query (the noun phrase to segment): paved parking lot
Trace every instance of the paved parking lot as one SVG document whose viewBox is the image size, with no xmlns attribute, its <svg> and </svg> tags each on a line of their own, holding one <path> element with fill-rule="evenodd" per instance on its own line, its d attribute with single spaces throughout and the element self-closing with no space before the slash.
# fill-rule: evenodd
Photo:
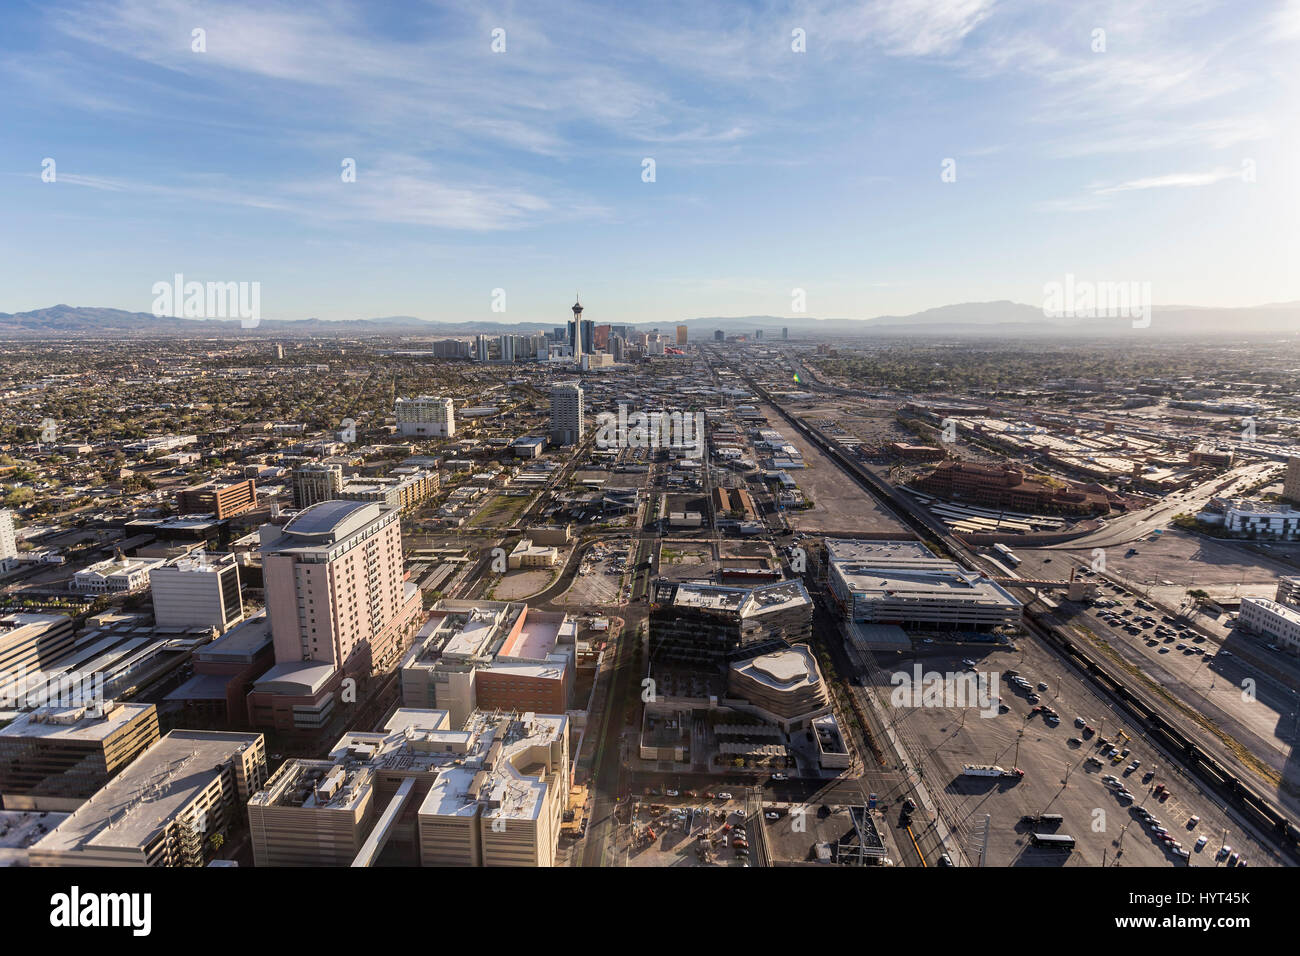
<svg viewBox="0 0 1300 956">
<path fill-rule="evenodd" d="M 986 866 L 1160 866 L 1189 865 L 1171 854 L 1130 809 L 1144 804 L 1190 852 L 1198 836 L 1205 835 L 1211 850 L 1227 841 L 1255 866 L 1273 863 L 1272 852 L 1245 835 L 1210 795 L 1201 792 L 1143 738 L 1120 742 L 1132 752 L 1120 763 L 1095 767 L 1086 762 L 1102 737 L 1116 744 L 1121 728 L 1136 738 L 1136 731 L 1033 641 L 1022 640 L 1015 651 L 968 646 L 919 659 L 926 671 L 961 673 L 963 656 L 975 660 L 978 670 L 999 675 L 1000 695 L 1010 712 L 984 719 L 978 710 L 936 706 L 894 708 L 895 720 L 949 823 L 954 826 L 971 861 L 979 859 L 978 836 L 987 813 L 990 822 Z M 1064 822 L 1049 831 L 1073 836 L 1078 843 L 1073 853 L 1034 848 L 1029 836 L 1035 827 L 1020 822 L 1023 815 L 1062 814 Z M 1012 687 L 1003 675 L 1009 669 L 1021 672 L 1044 703 L 1060 713 L 1061 723 L 1054 728 L 1032 710 L 1027 694 Z M 1023 779 L 973 778 L 961 775 L 965 764 L 991 764 L 1024 769 Z M 1101 780 L 1109 774 L 1121 779 L 1134 798 L 1121 800 Z M 1192 852 L 1189 866 L 1215 865 L 1210 853 Z M 1074 723 L 1075 716 L 1082 716 L 1095 730 L 1087 741 Z M 1173 794 L 1163 803 L 1150 790 L 1163 782 Z M 914 817 L 914 829 L 930 825 L 919 810 Z M 1123 772 L 1134 759 L 1141 767 L 1126 776 Z M 1193 829 L 1185 826 L 1193 814 L 1202 818 Z M 884 668 L 912 667 L 910 658 Z M 1141 778 L 1150 770 L 1155 776 L 1144 785 Z M 1048 683 L 1048 691 L 1037 691 L 1039 681 Z M 890 814 L 902 811 L 893 799 Z"/>
<path fill-rule="evenodd" d="M 1209 743 L 1211 730 L 1230 736 L 1234 759 L 1242 773 L 1259 774 L 1258 786 L 1295 811 L 1300 808 L 1300 768 L 1292 758 L 1300 727 L 1300 706 L 1292 687 L 1297 686 L 1294 662 L 1262 647 L 1261 643 L 1220 628 L 1206 627 L 1206 615 L 1173 614 L 1136 605 L 1138 600 L 1155 607 L 1141 595 L 1110 582 L 1103 582 L 1098 595 L 1103 604 L 1084 606 L 1063 601 L 1055 617 L 1103 652 L 1145 675 L 1147 696 L 1165 695 L 1168 707 L 1182 706 L 1188 721 L 1202 724 L 1201 732 Z M 1054 568 L 1062 575 L 1071 558 L 1056 554 L 1052 564 L 1039 565 L 1043 552 L 1023 552 L 1022 576 L 1036 574 L 1035 567 Z M 1274 667 L 1265 672 L 1244 658 L 1243 654 L 1271 656 Z M 1208 638 L 1198 632 L 1204 629 L 1221 636 Z M 1176 624 L 1162 620 L 1171 616 Z M 1177 601 L 1169 610 L 1178 611 Z"/>
</svg>

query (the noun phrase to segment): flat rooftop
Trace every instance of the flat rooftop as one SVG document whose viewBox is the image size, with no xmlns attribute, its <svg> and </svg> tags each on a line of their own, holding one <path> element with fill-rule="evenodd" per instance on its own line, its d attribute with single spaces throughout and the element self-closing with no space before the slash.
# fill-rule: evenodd
<svg viewBox="0 0 1300 956">
<path fill-rule="evenodd" d="M 941 568 L 950 566 L 951 562 L 932 553 L 925 545 L 918 541 L 860 540 L 827 538 L 824 545 L 831 562 L 842 561 L 877 566 L 927 568 Z"/>
<path fill-rule="evenodd" d="M 111 708 L 105 716 L 93 716 L 94 710 L 85 706 L 69 707 L 44 707 L 24 713 L 0 730 L 0 737 L 54 740 L 74 742 L 102 742 L 123 728 L 132 720 L 154 707 L 148 703 L 121 703 Z"/>
<path fill-rule="evenodd" d="M 566 615 L 559 613 L 550 613 L 529 609 L 525 617 L 523 627 L 500 648 L 499 656 L 532 660 L 543 659 L 552 652 L 557 642 Z"/>
<path fill-rule="evenodd" d="M 969 604 L 1020 605 L 1017 600 L 1001 586 L 975 572 L 964 571 L 949 562 L 946 568 L 930 570 L 897 570 L 843 563 L 835 565 L 832 570 L 856 596 L 877 600 L 903 600 L 957 602 Z"/>
<path fill-rule="evenodd" d="M 242 622 L 196 652 L 196 657 L 201 660 L 210 661 L 251 659 L 264 647 L 272 641 L 269 622 L 264 609 Z"/>
<path fill-rule="evenodd" d="M 330 758 L 336 761 L 359 760 L 378 772 L 435 776 L 419 812 L 426 815 L 472 816 L 482 804 L 484 816 L 520 819 L 536 819 L 548 785 L 539 774 L 542 768 L 533 766 L 534 748 L 549 748 L 569 731 L 566 715 L 515 714 L 474 712 L 460 731 L 447 728 L 447 711 L 400 709 L 381 733 L 352 733 L 341 738 Z"/>
<path fill-rule="evenodd" d="M 261 734 L 180 730 L 173 730 L 136 759 L 35 846 L 42 851 L 67 852 L 90 847 L 120 848 L 130 850 L 143 848 L 163 826 L 221 774 L 221 768 L 237 754 L 261 740 Z"/>
<path fill-rule="evenodd" d="M 1259 606 L 1265 610 L 1281 617 L 1291 623 L 1300 625 L 1300 610 L 1263 598 L 1246 597 L 1241 599 L 1243 604 L 1248 602 Z"/>
<path fill-rule="evenodd" d="M 314 694 L 328 682 L 338 669 L 332 663 L 305 661 L 303 662 L 291 662 L 275 665 L 258 679 L 253 687 L 257 691 L 292 695 L 307 696 Z"/>
<path fill-rule="evenodd" d="M 811 605 L 811 600 L 802 583 L 796 580 L 756 586 L 751 588 L 700 583 L 684 583 L 677 585 L 672 601 L 673 606 L 737 613 L 743 616 L 767 613 L 801 605 Z"/>
<path fill-rule="evenodd" d="M 286 762 L 267 783 L 265 788 L 250 798 L 249 806 L 300 808 L 304 810 L 331 810 L 352 813 L 365 801 L 373 786 L 373 772 L 369 767 L 340 763 L 330 760 L 311 760 L 294 758 Z"/>
</svg>

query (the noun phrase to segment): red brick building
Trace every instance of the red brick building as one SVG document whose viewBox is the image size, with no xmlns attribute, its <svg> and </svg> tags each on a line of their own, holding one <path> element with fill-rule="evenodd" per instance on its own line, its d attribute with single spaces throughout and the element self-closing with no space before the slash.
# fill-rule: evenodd
<svg viewBox="0 0 1300 956">
<path fill-rule="evenodd" d="M 223 520 L 251 509 L 256 506 L 256 492 L 253 478 L 223 484 L 213 481 L 183 489 L 177 493 L 177 509 L 180 514 L 211 514 L 218 520 Z"/>
<path fill-rule="evenodd" d="M 983 465 L 957 461 L 947 461 L 938 465 L 932 473 L 914 481 L 913 486 L 922 492 L 958 502 L 988 507 L 1030 512 L 1052 512 L 1083 515 L 1110 513 L 1110 503 L 1104 489 L 1097 487 L 1057 487 L 1042 480 L 1025 476 L 1023 472 L 1015 468 Z"/>
</svg>

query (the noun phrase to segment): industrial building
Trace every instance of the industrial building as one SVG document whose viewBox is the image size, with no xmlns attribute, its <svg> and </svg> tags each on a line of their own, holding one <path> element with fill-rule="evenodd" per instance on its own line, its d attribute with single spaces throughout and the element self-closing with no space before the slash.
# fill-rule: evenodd
<svg viewBox="0 0 1300 956">
<path fill-rule="evenodd" d="M 1027 476 L 1017 468 L 989 466 L 959 461 L 946 461 L 939 464 L 933 472 L 912 482 L 913 488 L 947 499 L 1025 511 L 1104 515 L 1110 512 L 1110 502 L 1104 489 L 1087 487 L 1063 489 Z"/>
<path fill-rule="evenodd" d="M 558 560 L 559 552 L 554 546 L 535 545 L 531 539 L 525 538 L 519 541 L 508 556 L 508 568 L 515 569 L 534 567 L 553 567 Z"/>
</svg>

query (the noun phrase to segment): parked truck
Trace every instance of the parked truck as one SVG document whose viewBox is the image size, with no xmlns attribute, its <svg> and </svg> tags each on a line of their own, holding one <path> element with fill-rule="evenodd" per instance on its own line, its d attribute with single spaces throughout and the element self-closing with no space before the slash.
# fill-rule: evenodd
<svg viewBox="0 0 1300 956">
<path fill-rule="evenodd" d="M 973 777 L 1023 777 L 1024 772 L 1018 768 L 1005 769 L 995 765 L 965 765 L 963 769 L 963 775 Z"/>
</svg>

